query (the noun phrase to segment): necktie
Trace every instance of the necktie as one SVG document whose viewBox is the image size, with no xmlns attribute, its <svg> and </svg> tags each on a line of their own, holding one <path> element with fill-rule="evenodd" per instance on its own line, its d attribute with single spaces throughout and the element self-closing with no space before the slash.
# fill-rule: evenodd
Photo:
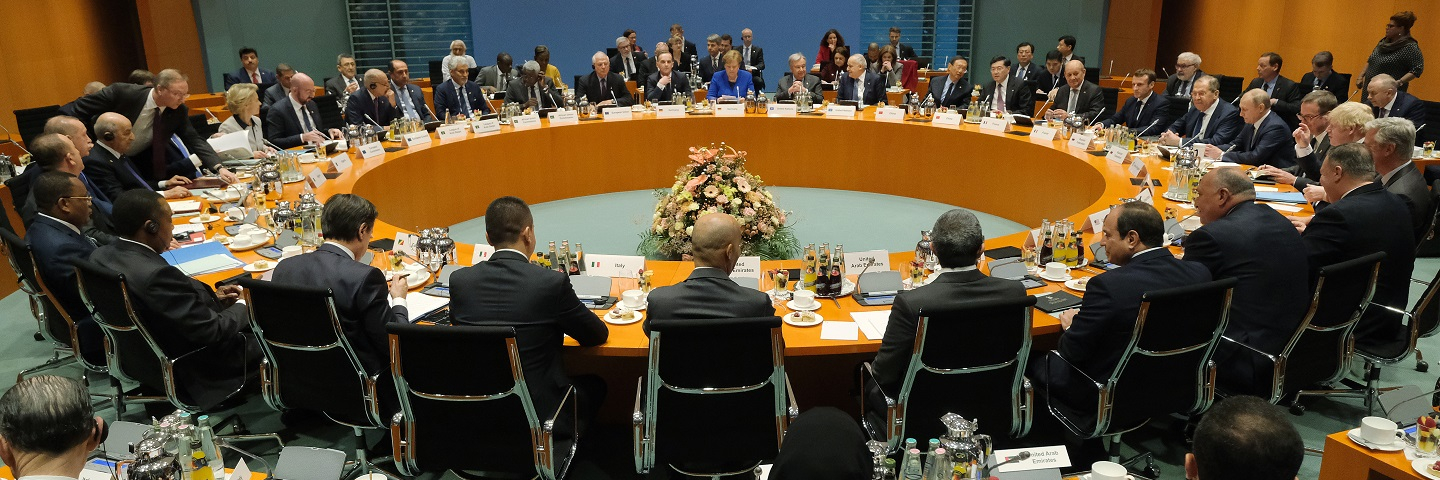
<svg viewBox="0 0 1440 480">
<path fill-rule="evenodd" d="M 465 90 L 462 85 L 456 85 L 457 90 L 457 94 L 461 101 L 461 114 L 468 117 L 472 111 L 466 90 Z"/>
<path fill-rule="evenodd" d="M 92 198 L 92 204 L 107 215 L 112 213 L 113 205 L 104 192 L 99 189 L 82 173 L 79 176 Z"/>
<path fill-rule="evenodd" d="M 262 82 L 260 82 L 258 73 L 252 73 L 251 75 L 253 84 L 258 84 Z"/>
<path fill-rule="evenodd" d="M 1381 111 L 1380 118 L 1385 118 L 1389 116 L 1389 109 L 1387 108 L 1381 108 L 1380 111 Z"/>
<path fill-rule="evenodd" d="M 1072 89 L 1069 96 L 1068 102 L 1067 111 L 1072 112 L 1076 110 L 1078 99 L 1080 92 L 1077 90 Z"/>
<path fill-rule="evenodd" d="M 533 89 L 532 98 L 536 99 L 538 105 L 542 108 L 544 108 L 543 102 L 544 104 L 543 98 L 540 93 L 539 85 L 537 84 Z"/>
<path fill-rule="evenodd" d="M 151 139 L 152 171 L 156 179 L 163 179 L 167 164 L 165 144 L 164 138 L 167 136 L 162 133 L 161 120 L 162 109 L 158 106 L 153 114 Z"/>
<path fill-rule="evenodd" d="M 942 96 L 939 100 L 943 103 L 947 99 L 951 97 L 949 96 L 953 93 L 955 84 L 956 82 L 951 81 L 947 81 L 947 86 L 942 94 Z"/>
<path fill-rule="evenodd" d="M 305 131 L 301 133 L 309 132 L 315 130 L 312 122 L 310 114 L 308 109 L 308 105 L 303 105 L 301 109 L 303 113 L 303 119 Z"/>
<path fill-rule="evenodd" d="M 1267 94 L 1273 94 L 1273 90 L 1274 84 L 1273 82 L 1268 82 L 1270 83 L 1266 83 L 1265 89 Z"/>
<path fill-rule="evenodd" d="M 744 53 L 743 58 L 745 67 L 749 67 L 750 63 L 750 49 L 748 46 L 744 48 Z"/>
<path fill-rule="evenodd" d="M 1006 105 L 1005 100 L 1004 94 L 1005 89 L 1005 85 L 1001 84 L 997 84 L 996 92 L 995 93 L 996 97 L 995 104 L 998 110 L 1004 110 Z"/>
<path fill-rule="evenodd" d="M 148 187 L 148 183 L 140 176 L 131 163 L 128 157 L 122 156 L 117 159 L 117 161 L 123 168 L 127 172 L 135 178 L 139 185 L 146 186 Z"/>
<path fill-rule="evenodd" d="M 633 67 L 633 57 L 629 55 L 626 55 L 625 63 L 626 65 L 626 72 L 627 76 L 633 76 L 635 71 Z"/>
<path fill-rule="evenodd" d="M 1024 66 L 1022 66 L 1016 70 L 1016 79 L 1020 79 L 1025 77 L 1026 68 L 1028 68 Z"/>
<path fill-rule="evenodd" d="M 1142 115 L 1146 102 L 1142 100 L 1139 103 L 1139 107 L 1136 112 L 1134 121 L 1131 123 L 1131 127 L 1136 126 L 1140 123 L 1140 116 Z"/>
</svg>

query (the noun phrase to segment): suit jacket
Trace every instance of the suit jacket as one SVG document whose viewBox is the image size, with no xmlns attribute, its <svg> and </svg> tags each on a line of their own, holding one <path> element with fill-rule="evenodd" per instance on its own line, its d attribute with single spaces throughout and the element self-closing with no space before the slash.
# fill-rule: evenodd
<svg viewBox="0 0 1440 480">
<path fill-rule="evenodd" d="M 863 105 L 875 105 L 886 99 L 885 86 L 883 77 L 867 70 L 862 80 L 864 87 L 864 99 L 860 99 Z M 842 72 L 836 99 L 841 100 L 857 100 L 855 79 Z"/>
<path fill-rule="evenodd" d="M 1047 95 L 1052 89 L 1061 88 L 1068 88 L 1063 76 L 1063 68 L 1061 73 L 1055 74 L 1051 74 L 1048 70 L 1041 68 L 1033 81 L 1036 91 Z"/>
<path fill-rule="evenodd" d="M 716 268 L 696 268 L 682 283 L 656 288 L 648 296 L 649 305 L 644 324 L 645 332 L 649 332 L 648 324 L 654 319 L 696 319 L 765 317 L 774 315 L 775 311 L 768 294 L 738 285 L 726 275 L 724 271 Z"/>
<path fill-rule="evenodd" d="M 384 325 L 388 323 L 408 323 L 408 309 L 404 306 L 390 307 L 388 285 L 380 269 L 352 260 L 349 252 L 334 244 L 326 243 L 312 252 L 286 259 L 276 265 L 272 278 L 274 282 L 330 289 L 332 293 L 336 312 L 346 337 L 364 367 L 371 374 L 382 373 L 389 365 L 389 347 Z"/>
<path fill-rule="evenodd" d="M 116 112 L 123 115 L 133 123 L 138 119 L 153 88 L 121 82 L 116 82 L 93 94 L 76 99 L 73 114 L 87 126 L 93 126 L 97 117 L 106 112 Z M 197 133 L 189 120 L 188 106 L 182 105 L 174 109 L 166 109 L 157 117 L 158 133 L 164 138 L 177 135 L 190 153 L 198 156 L 205 168 L 218 170 L 222 161 L 206 140 Z M 178 151 L 167 142 L 163 152 L 155 152 L 148 146 L 132 158 L 141 174 L 152 184 L 175 175 L 193 176 L 194 168 L 188 158 L 179 158 Z M 156 154 L 161 155 L 161 164 L 165 166 L 164 171 L 157 175 L 154 167 Z"/>
<path fill-rule="evenodd" d="M 1381 265 L 1372 302 L 1404 310 L 1408 305 L 1409 281 L 1414 265 L 1415 242 L 1409 213 L 1403 200 L 1377 182 L 1361 186 L 1325 208 L 1318 210 L 1302 234 L 1308 255 L 1312 286 L 1320 267 L 1381 251 L 1387 254 Z M 1384 308 L 1367 308 L 1354 332 L 1357 346 L 1373 348 L 1393 346 L 1396 341 L 1403 341 L 1402 320 Z"/>
<path fill-rule="evenodd" d="M 1397 91 L 1389 116 L 1394 117 L 1400 117 L 1408 119 L 1417 127 L 1426 123 L 1425 116 L 1425 102 L 1412 95 L 1404 91 Z M 1381 107 L 1376 107 L 1372 106 L 1372 113 L 1377 118 L 1381 118 Z"/>
<path fill-rule="evenodd" d="M 393 119 L 400 115 L 393 104 L 384 96 L 372 99 L 369 93 L 358 92 L 348 97 L 344 111 L 344 117 L 347 124 L 354 125 L 364 125 L 377 123 L 382 127 L 388 127 Z"/>
<path fill-rule="evenodd" d="M 634 66 L 635 73 L 628 75 L 625 74 L 625 66 L 622 62 L 622 58 L 626 53 L 622 53 L 610 59 L 610 65 L 611 73 L 619 75 L 626 81 L 632 81 L 641 82 L 648 77 L 649 73 L 643 65 L 645 58 L 643 55 L 632 51 L 628 53 Z"/>
<path fill-rule="evenodd" d="M 1200 130 L 1204 117 L 1204 111 L 1192 108 L 1186 113 L 1169 126 L 1169 130 L 1183 137 L 1200 137 L 1199 142 L 1210 144 L 1229 144 L 1236 138 L 1244 124 L 1243 120 L 1238 116 L 1238 108 L 1227 102 L 1216 100 L 1211 120 L 1205 127 L 1204 131 Z"/>
<path fill-rule="evenodd" d="M 243 381 L 258 374 L 261 351 L 249 329 L 247 307 L 241 303 L 222 305 L 208 285 L 187 276 L 147 246 L 122 239 L 97 249 L 91 255 L 90 261 L 125 275 L 135 311 L 162 351 L 171 358 L 193 352 L 177 369 L 177 387 L 183 396 L 203 406 L 213 405 L 235 390 Z M 164 386 L 145 384 L 152 389 Z"/>
<path fill-rule="evenodd" d="M 88 175 L 82 172 L 80 178 L 92 200 L 92 206 L 89 224 L 80 226 L 84 235 L 94 239 L 99 244 L 109 244 L 115 239 L 111 214 L 101 207 L 100 202 L 112 203 L 115 197 L 107 197 L 94 182 L 90 180 Z M 33 189 L 27 189 L 27 196 L 18 209 L 23 224 L 28 230 L 38 217 L 39 210 Z"/>
<path fill-rule="evenodd" d="M 1320 166 L 1328 151 L 1331 146 L 1329 136 L 1325 135 L 1313 148 L 1312 152 L 1308 155 L 1297 157 L 1296 164 L 1291 173 L 1297 176 L 1293 186 L 1299 191 L 1310 185 L 1319 185 Z"/>
<path fill-rule="evenodd" d="M 1007 113 L 1031 116 L 1035 107 L 1028 85 L 1021 81 L 1017 81 L 1012 78 L 1007 81 L 1006 86 L 1004 111 Z M 982 100 L 989 96 L 994 102 L 993 93 L 996 89 L 996 82 L 992 81 L 986 83 L 981 93 Z"/>
<path fill-rule="evenodd" d="M 748 64 L 755 69 L 748 70 L 753 76 L 752 82 L 754 83 L 757 92 L 762 92 L 765 87 L 765 83 L 762 77 L 765 66 L 762 47 L 752 45 Z M 744 58 L 744 44 L 733 47 L 734 50 L 741 53 L 742 57 L 742 68 L 746 63 Z"/>
<path fill-rule="evenodd" d="M 699 58 L 699 73 L 702 81 L 707 81 L 713 77 L 716 71 L 724 71 L 724 63 L 718 58 L 713 58 L 707 55 Z"/>
<path fill-rule="evenodd" d="M 337 71 L 337 75 L 328 79 L 324 84 L 325 90 L 327 95 L 334 95 L 337 99 L 344 95 L 347 87 L 343 75 L 339 75 Z M 363 80 L 359 75 L 353 78 L 358 85 L 356 92 L 364 91 Z"/>
<path fill-rule="evenodd" d="M 808 91 L 811 98 L 812 104 L 819 105 L 823 100 L 823 96 L 820 78 L 812 74 L 806 73 L 803 78 L 803 86 Z M 774 99 L 777 101 L 793 101 L 794 97 L 788 91 L 790 87 L 796 81 L 791 73 L 787 73 L 781 77 L 777 86 Z"/>
<path fill-rule="evenodd" d="M 608 337 L 608 330 L 605 324 L 578 300 L 567 275 L 530 264 L 524 256 L 514 251 L 498 251 L 489 260 L 454 272 L 450 279 L 452 295 L 451 314 L 454 325 L 514 326 L 527 384 L 537 411 L 553 412 L 557 407 L 565 389 L 571 383 L 564 370 L 561 354 L 564 335 L 569 335 L 585 347 L 603 344 Z"/>
<path fill-rule="evenodd" d="M 1423 241 L 1428 231 L 1435 212 L 1432 198 L 1432 194 L 1426 184 L 1422 173 L 1413 165 L 1402 165 L 1389 180 L 1384 183 L 1385 189 L 1401 197 L 1409 210 L 1414 237 L 1417 244 Z"/>
<path fill-rule="evenodd" d="M 1332 71 L 1331 75 L 1325 78 L 1323 82 L 1319 82 L 1319 89 L 1327 90 L 1334 94 L 1337 100 L 1342 102 L 1349 97 L 1349 86 L 1342 74 Z M 1315 75 L 1311 72 L 1304 75 L 1298 85 L 1302 91 L 1307 93 L 1316 89 L 1317 82 Z"/>
<path fill-rule="evenodd" d="M 1281 119 L 1292 132 L 1299 124 L 1298 116 L 1300 104 L 1304 97 L 1311 89 L 1302 88 L 1297 83 L 1280 74 L 1276 79 L 1270 96 L 1277 101 L 1272 105 L 1272 110 L 1280 114 Z M 1263 89 L 1264 81 L 1258 77 L 1252 80 L 1244 90 Z"/>
<path fill-rule="evenodd" d="M 670 83 L 662 88 L 658 83 L 661 78 L 661 74 L 657 72 L 650 74 L 645 82 L 645 94 L 647 99 L 652 102 L 667 102 L 672 100 L 675 93 L 680 93 L 684 96 L 694 95 L 688 83 L 687 76 L 683 74 L 678 70 L 672 70 L 670 77 Z"/>
<path fill-rule="evenodd" d="M 1187 98 L 1191 97 L 1190 87 L 1192 87 L 1195 80 L 1207 74 L 1201 70 L 1197 69 L 1196 73 L 1192 76 L 1184 91 L 1180 91 L 1180 86 L 1182 82 L 1176 74 L 1170 75 L 1167 79 L 1165 94 L 1171 97 L 1183 97 Z"/>
<path fill-rule="evenodd" d="M 59 306 L 77 323 L 90 322 L 91 316 L 78 291 L 76 276 L 70 260 L 88 258 L 97 247 L 91 240 L 57 220 L 44 216 L 38 216 L 26 232 L 25 239 L 31 249 L 42 280 L 53 296 Z M 97 344 L 93 346 L 103 349 L 103 345 Z"/>
<path fill-rule="evenodd" d="M 1091 121 L 1097 116 L 1102 114 L 1102 110 L 1108 110 L 1105 104 L 1103 92 L 1098 85 L 1086 81 L 1081 84 L 1074 112 Z M 1067 84 L 1060 86 L 1051 108 L 1067 110 L 1072 89 Z"/>
<path fill-rule="evenodd" d="M 1102 125 L 1109 126 L 1123 124 L 1130 128 L 1138 130 L 1144 130 L 1143 135 L 1156 135 L 1171 124 L 1171 120 L 1167 115 L 1169 98 L 1158 92 L 1152 92 L 1141 108 L 1141 101 L 1134 97 L 1127 99 L 1121 110 L 1102 121 Z"/>
<path fill-rule="evenodd" d="M 1033 92 L 1035 88 L 1035 83 L 1041 73 L 1049 73 L 1045 69 L 1043 64 L 1038 64 L 1033 62 L 1028 65 L 1023 66 L 1017 63 L 1012 67 L 1011 78 L 1021 80 L 1030 85 L 1029 89 Z"/>
<path fill-rule="evenodd" d="M 579 79 L 576 88 L 576 101 L 578 102 L 582 94 L 592 105 L 607 100 L 614 100 L 617 106 L 627 107 L 634 104 L 634 98 L 629 92 L 622 75 L 612 72 L 607 74 L 605 81 L 606 90 L 602 90 L 599 79 L 596 73 L 592 71 L 589 75 L 583 76 Z"/>
<path fill-rule="evenodd" d="M 537 102 L 537 108 L 556 108 L 565 104 L 558 90 L 548 78 L 542 78 L 538 85 L 541 89 L 541 97 Z M 525 87 L 523 81 L 509 83 L 509 87 L 506 92 L 504 101 L 508 103 L 518 103 L 523 104 L 530 100 L 531 94 L 531 89 Z"/>
<path fill-rule="evenodd" d="M 916 59 L 916 54 L 912 46 L 903 43 L 899 43 L 897 49 L 896 47 L 898 59 Z"/>
<path fill-rule="evenodd" d="M 263 106 L 268 108 L 288 96 L 284 86 L 277 83 L 268 88 L 263 92 L 262 101 Z M 264 116 L 269 112 L 262 112 L 262 117 Z"/>
<path fill-rule="evenodd" d="M 434 89 L 434 112 L 438 118 L 443 119 L 452 114 L 461 117 L 470 117 L 475 109 L 484 114 L 494 113 L 485 97 L 480 91 L 480 87 L 474 82 L 467 81 L 463 86 L 458 89 L 456 84 L 452 81 L 447 80 Z M 470 110 L 465 109 L 460 96 L 462 90 Z"/>
<path fill-rule="evenodd" d="M 947 96 L 944 91 L 949 80 L 948 76 L 932 77 L 929 82 L 928 95 L 935 99 L 936 105 L 959 109 L 967 109 L 971 100 L 970 96 L 973 88 L 968 79 L 963 76 L 954 86 Z M 1013 83 L 1022 83 L 1012 78 Z"/>
<path fill-rule="evenodd" d="M 264 132 L 268 141 L 281 148 L 290 148 L 298 146 L 303 143 L 301 136 L 305 132 L 304 123 L 297 114 L 292 104 L 292 97 L 286 96 L 272 106 L 265 120 L 264 124 L 268 126 Z M 308 111 L 313 129 L 322 132 L 326 132 L 329 126 L 324 125 L 317 105 L 313 99 L 303 107 Z"/>
<path fill-rule="evenodd" d="M 903 292 L 895 298 L 883 340 L 874 362 L 874 368 L 877 379 L 885 392 L 899 392 L 914 344 L 919 315 L 924 311 L 974 301 L 1012 299 L 1026 296 L 1026 290 L 1019 282 L 988 276 L 976 270 L 942 273 L 934 282 L 913 290 Z"/>
<path fill-rule="evenodd" d="M 1234 149 L 1223 155 L 1221 160 L 1249 165 L 1271 165 L 1281 169 L 1295 165 L 1295 146 L 1290 127 L 1283 122 L 1278 111 L 1273 110 L 1261 120 L 1258 129 L 1248 124 L 1242 126 L 1238 135 L 1233 143 L 1215 144 L 1222 150 L 1230 149 L 1233 144 Z"/>
<path fill-rule="evenodd" d="M 254 83 L 249 73 L 243 67 L 233 72 L 227 73 L 223 75 L 224 87 L 227 92 L 232 85 L 243 83 Z M 257 72 L 260 77 L 260 83 L 273 83 L 277 82 L 276 73 L 257 67 Z"/>
<path fill-rule="evenodd" d="M 406 110 L 407 106 L 414 109 L 415 113 L 422 122 L 429 122 L 437 120 L 425 104 L 421 88 L 413 84 L 406 84 L 404 88 L 401 88 L 392 81 L 391 85 L 396 93 L 397 105 L 394 106 L 396 110 L 396 116 L 403 119 L 406 115 Z"/>
<path fill-rule="evenodd" d="M 114 199 L 126 190 L 139 189 L 153 190 L 152 184 L 147 184 L 131 163 L 128 157 L 117 158 L 107 149 L 97 144 L 92 150 L 90 154 L 84 158 L 84 173 L 94 185 L 109 198 Z"/>
<path fill-rule="evenodd" d="M 520 73 L 519 69 L 513 66 L 508 73 L 502 75 L 499 71 L 498 65 L 492 65 L 481 68 L 477 76 L 476 81 L 481 87 L 489 87 L 493 90 L 503 92 L 508 88 L 509 83 L 518 82 Z M 505 79 L 505 88 L 501 88 L 500 81 L 502 77 Z"/>
</svg>

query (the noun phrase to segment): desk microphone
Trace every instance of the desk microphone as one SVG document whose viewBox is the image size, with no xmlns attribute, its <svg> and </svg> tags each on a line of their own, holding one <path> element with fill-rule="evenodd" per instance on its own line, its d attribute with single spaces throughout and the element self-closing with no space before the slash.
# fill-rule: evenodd
<svg viewBox="0 0 1440 480">
<path fill-rule="evenodd" d="M 6 142 L 8 142 L 15 145 L 23 151 L 28 155 L 33 155 L 26 149 L 20 143 L 13 140 L 13 134 L 0 122 L 0 129 L 3 129 L 7 137 Z"/>
<path fill-rule="evenodd" d="M 1355 91 L 1351 93 L 1349 97 L 1348 96 L 1347 101 L 1353 101 L 1354 96 L 1360 92 L 1360 89 L 1356 89 Z"/>
<path fill-rule="evenodd" d="M 615 104 L 616 107 L 619 107 L 620 105 L 618 101 L 618 97 L 615 95 L 614 90 L 615 89 L 611 88 L 608 93 L 610 93 L 612 100 Z"/>
<path fill-rule="evenodd" d="M 1135 137 L 1140 137 L 1144 135 L 1148 130 L 1154 126 L 1159 123 L 1159 118 L 1156 118 L 1153 122 L 1139 133 L 1135 135 L 1137 136 Z"/>
<path fill-rule="evenodd" d="M 1124 82 L 1130 78 L 1131 74 L 1132 73 L 1126 73 L 1126 75 L 1122 78 L 1121 83 L 1123 87 Z"/>
<path fill-rule="evenodd" d="M 1238 95 L 1228 103 L 1232 103 L 1234 105 L 1238 105 L 1238 100 L 1244 95 L 1243 94 L 1239 95 Z"/>
<path fill-rule="evenodd" d="M 438 116 L 436 116 L 435 112 L 431 109 L 429 105 L 423 102 L 422 101 L 422 106 L 424 106 L 429 112 L 433 119 L 438 120 L 439 120 Z M 488 99 L 487 102 L 488 104 Z"/>
<path fill-rule="evenodd" d="M 994 94 L 990 95 L 987 95 L 980 103 L 983 105 L 990 105 L 990 100 L 993 95 Z M 988 108 L 985 110 L 993 110 L 993 108 Z"/>
<path fill-rule="evenodd" d="M 214 119 L 218 124 L 220 121 L 216 115 L 207 108 L 204 108 L 205 112 L 213 119 Z"/>
<path fill-rule="evenodd" d="M 1042 105 L 1038 112 L 1043 118 L 1046 114 L 1047 110 L 1046 109 L 1050 106 L 1054 99 L 1047 96 L 1047 100 Z"/>
<path fill-rule="evenodd" d="M 1107 77 L 1113 77 L 1113 72 L 1114 60 L 1112 59 L 1109 65 L 1109 68 L 1107 72 Z"/>
<path fill-rule="evenodd" d="M 991 471 L 1001 466 L 1008 464 L 1026 460 L 1031 457 L 1031 453 L 1027 450 L 1023 450 L 1016 455 L 1017 456 L 1009 457 L 1001 462 L 996 463 L 994 466 L 990 467 Z"/>
<path fill-rule="evenodd" d="M 381 128 L 382 130 L 387 128 L 381 125 L 368 115 L 368 113 L 362 113 L 363 116 L 373 124 L 377 127 Z"/>
<path fill-rule="evenodd" d="M 1108 107 L 1104 107 L 1101 111 L 1097 112 L 1093 120 L 1086 128 L 1093 127 L 1093 126 L 1101 121 L 1101 117 Z"/>
<path fill-rule="evenodd" d="M 1416 131 L 1417 135 L 1419 131 L 1425 127 L 1428 123 L 1424 124 L 1422 124 L 1416 128 Z"/>
<path fill-rule="evenodd" d="M 1201 138 L 1200 136 L 1195 136 L 1186 141 L 1181 143 L 1177 148 L 1183 148 L 1187 147 L 1190 143 L 1192 143 Z"/>
<path fill-rule="evenodd" d="M 1167 70 L 1163 67 L 1162 68 L 1162 72 L 1166 75 L 1167 79 L 1170 75 Z"/>
</svg>

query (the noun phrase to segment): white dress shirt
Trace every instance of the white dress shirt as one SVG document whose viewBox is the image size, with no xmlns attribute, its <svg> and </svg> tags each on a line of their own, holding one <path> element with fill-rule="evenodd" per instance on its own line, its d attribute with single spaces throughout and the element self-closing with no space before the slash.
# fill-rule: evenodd
<svg viewBox="0 0 1440 480">
<path fill-rule="evenodd" d="M 146 101 L 134 123 L 132 130 L 136 138 L 126 153 L 130 155 L 136 155 L 143 151 L 151 146 L 154 125 L 158 106 L 154 96 L 156 90 L 152 88 L 146 95 Z M 162 106 L 160 112 L 164 113 Z"/>
</svg>

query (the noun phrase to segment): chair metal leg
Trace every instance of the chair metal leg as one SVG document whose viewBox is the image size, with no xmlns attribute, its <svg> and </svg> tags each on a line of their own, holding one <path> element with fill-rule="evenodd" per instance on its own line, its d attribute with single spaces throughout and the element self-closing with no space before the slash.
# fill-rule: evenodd
<svg viewBox="0 0 1440 480">
<path fill-rule="evenodd" d="M 40 371 L 45 370 L 76 361 L 76 359 L 73 355 L 69 355 L 69 349 L 56 348 L 51 358 L 40 365 L 21 371 L 17 376 L 16 383 L 23 381 L 27 375 Z M 67 354 L 62 356 L 62 352 Z"/>
<path fill-rule="evenodd" d="M 1424 360 L 1423 353 L 1418 347 L 1413 350 L 1416 358 L 1416 363 L 1415 370 L 1419 372 L 1427 372 L 1429 367 L 1428 363 Z"/>
</svg>

